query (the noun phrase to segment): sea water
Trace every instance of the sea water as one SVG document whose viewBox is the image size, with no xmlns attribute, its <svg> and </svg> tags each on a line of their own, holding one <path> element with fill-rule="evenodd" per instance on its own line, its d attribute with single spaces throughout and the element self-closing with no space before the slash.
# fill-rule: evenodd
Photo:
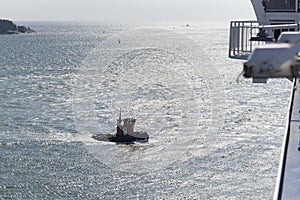
<svg viewBox="0 0 300 200">
<path fill-rule="evenodd" d="M 271 80 L 266 84 L 254 84 L 245 79 L 235 80 L 242 69 L 242 61 L 228 59 L 229 22 L 194 22 L 187 25 L 183 22 L 172 22 L 144 24 L 47 22 L 22 22 L 38 32 L 32 34 L 0 35 L 0 198 L 15 199 L 271 199 L 274 191 L 288 107 L 291 84 L 288 80 Z M 150 137 L 149 142 L 144 144 L 120 145 L 92 140 L 91 135 L 98 133 L 114 133 L 116 122 L 121 109 L 123 117 L 133 117 L 137 118 L 135 130 L 146 131 Z"/>
</svg>

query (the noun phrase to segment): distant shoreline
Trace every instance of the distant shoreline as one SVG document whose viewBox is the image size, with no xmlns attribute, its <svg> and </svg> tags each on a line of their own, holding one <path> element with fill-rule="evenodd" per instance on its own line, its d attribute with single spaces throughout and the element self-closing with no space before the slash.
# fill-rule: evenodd
<svg viewBox="0 0 300 200">
<path fill-rule="evenodd" d="M 12 21 L 8 20 L 0 19 L 0 35 L 9 35 L 14 34 L 29 33 L 33 33 L 37 31 L 31 29 L 31 28 L 23 26 L 19 26 L 15 25 Z"/>
</svg>

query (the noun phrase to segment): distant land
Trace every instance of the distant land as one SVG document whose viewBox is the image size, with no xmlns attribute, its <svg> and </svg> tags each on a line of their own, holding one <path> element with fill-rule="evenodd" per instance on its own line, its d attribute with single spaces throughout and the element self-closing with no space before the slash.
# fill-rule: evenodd
<svg viewBox="0 0 300 200">
<path fill-rule="evenodd" d="M 15 25 L 12 21 L 8 20 L 0 19 L 0 34 L 14 34 L 27 33 L 31 33 L 35 32 L 35 31 L 28 27 L 23 26 L 19 26 Z"/>
</svg>

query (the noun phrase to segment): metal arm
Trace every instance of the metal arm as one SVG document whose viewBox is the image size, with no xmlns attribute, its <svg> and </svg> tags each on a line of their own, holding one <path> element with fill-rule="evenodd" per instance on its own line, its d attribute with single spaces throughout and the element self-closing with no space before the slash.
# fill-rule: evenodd
<svg viewBox="0 0 300 200">
<path fill-rule="evenodd" d="M 291 79 L 300 77 L 300 59 L 299 55 L 300 49 L 300 34 L 299 32 L 287 35 L 291 38 L 297 36 L 298 38 L 297 42 L 290 44 L 277 44 L 256 48 L 250 56 L 248 60 L 244 65 L 244 76 L 248 78 L 251 77 L 253 78 L 254 82 L 263 82 L 260 80 L 265 80 L 268 78 L 287 78 Z M 280 37 L 282 38 L 284 34 Z"/>
</svg>

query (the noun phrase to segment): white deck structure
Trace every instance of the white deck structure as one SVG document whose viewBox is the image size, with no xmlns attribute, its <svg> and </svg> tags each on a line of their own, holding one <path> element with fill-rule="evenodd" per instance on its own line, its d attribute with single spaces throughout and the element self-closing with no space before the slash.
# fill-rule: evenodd
<svg viewBox="0 0 300 200">
<path fill-rule="evenodd" d="M 251 0 L 258 21 L 235 21 L 231 22 L 229 50 L 229 57 L 240 59 L 247 59 L 244 65 L 244 77 L 253 78 L 253 82 L 262 83 L 266 82 L 270 78 L 287 78 L 293 81 L 287 128 L 283 144 L 281 163 L 279 169 L 277 186 L 274 195 L 274 199 L 300 199 L 300 150 L 299 146 L 300 136 L 300 34 L 299 30 L 300 16 L 300 0 Z M 275 43 L 264 47 L 257 47 L 264 43 Z"/>
<path fill-rule="evenodd" d="M 299 79 L 294 81 L 295 90 L 293 90 L 291 99 L 289 116 L 286 135 L 285 135 L 282 153 L 282 158 L 279 171 L 278 181 L 278 185 L 275 192 L 274 199 L 300 199 L 300 159 L 299 144 L 300 122 L 300 84 Z"/>
</svg>

